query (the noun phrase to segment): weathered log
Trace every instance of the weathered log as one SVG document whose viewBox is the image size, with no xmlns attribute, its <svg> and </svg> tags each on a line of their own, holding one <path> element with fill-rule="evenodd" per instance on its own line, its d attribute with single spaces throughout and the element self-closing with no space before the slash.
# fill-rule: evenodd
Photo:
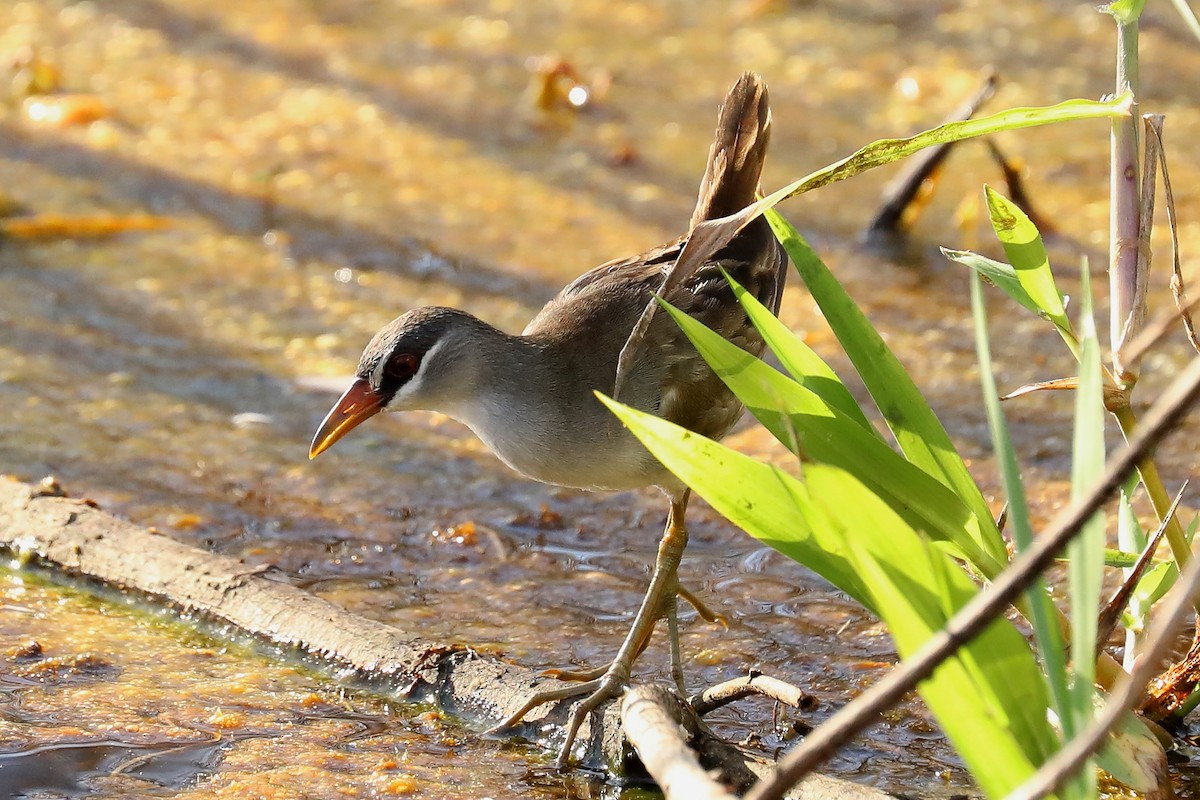
<svg viewBox="0 0 1200 800">
<path fill-rule="evenodd" d="M 36 487 L 0 477 L 0 548 L 16 555 L 24 564 L 103 584 L 169 606 L 185 616 L 231 625 L 249 636 L 315 661 L 342 679 L 396 699 L 433 703 L 474 727 L 492 726 L 524 701 L 531 691 L 556 682 L 463 645 L 431 642 L 391 626 L 356 615 L 230 557 L 197 549 L 107 514 L 86 501 L 65 498 L 52 482 Z M 713 771 L 735 792 L 743 792 L 769 764 L 719 739 L 705 728 L 681 699 L 674 706 L 691 717 L 686 726 L 703 769 Z M 583 765 L 622 777 L 630 772 L 632 753 L 613 705 L 601 708 L 580 735 Z M 560 737 L 571 703 L 567 702 L 535 710 L 508 734 L 548 746 Z M 814 776 L 797 787 L 794 797 L 880 800 L 889 796 L 875 789 L 823 776 Z"/>
</svg>

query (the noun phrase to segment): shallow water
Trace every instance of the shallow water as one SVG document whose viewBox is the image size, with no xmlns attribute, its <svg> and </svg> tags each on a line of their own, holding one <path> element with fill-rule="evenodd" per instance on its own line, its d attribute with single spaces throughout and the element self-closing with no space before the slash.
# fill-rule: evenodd
<svg viewBox="0 0 1200 800">
<path fill-rule="evenodd" d="M 171 217 L 170 229 L 105 238 L 3 242 L 0 257 L 0 469 L 30 481 L 55 473 L 72 493 L 176 538 L 279 568 L 351 610 L 442 638 L 500 650 L 525 665 L 597 664 L 616 650 L 641 593 L 666 510 L 654 491 L 602 497 L 547 487 L 514 477 L 456 422 L 428 414 L 375 420 L 313 463 L 306 444 L 373 330 L 405 309 L 430 303 L 461 306 L 504 328 L 517 331 L 556 288 L 588 266 L 677 236 L 689 215 L 720 96 L 741 70 L 759 70 L 771 87 L 776 126 L 764 186 L 772 189 L 881 136 L 903 135 L 935 123 L 974 89 L 983 66 L 996 65 L 1003 81 L 991 109 L 1103 94 L 1111 86 L 1111 25 L 1089 5 L 958 3 L 487 2 L 189 3 L 164 0 L 0 4 L 0 53 L 29 51 L 58 71 L 65 91 L 96 94 L 112 112 L 92 124 L 57 128 L 31 121 L 14 98 L 0 109 L 0 185 L 5 203 L 38 214 L 153 213 Z M 527 770 L 528 754 L 498 749 L 431 717 L 394 710 L 262 657 L 75 593 L 0 575 L 0 649 L 7 653 L 0 690 L 0 768 L 79 776 L 43 786 L 44 796 L 372 796 L 586 796 L 600 789 Z M 980 146 L 957 152 L 902 264 L 860 248 L 855 239 L 893 170 L 863 177 L 784 204 L 914 373 L 988 492 L 996 491 L 970 341 L 964 275 L 936 257 L 936 245 L 977 246 L 983 236 L 955 227 L 954 210 L 999 175 Z M 817 577 L 756 545 L 697 502 L 683 580 L 734 621 L 726 632 L 689 618 L 683 637 L 693 684 L 711 683 L 756 667 L 802 685 L 821 700 L 814 724 L 880 675 L 895 655 L 881 626 Z M 1107 135 L 1099 122 L 1005 136 L 1000 143 L 1026 159 L 1038 208 L 1060 228 L 1059 269 L 1070 277 L 1083 252 L 1102 264 L 1107 232 Z M 1196 242 L 1197 95 L 1200 58 L 1169 11 L 1156 8 L 1143 24 L 1144 107 L 1164 111 L 1185 249 Z M 909 702 L 829 764 L 829 772 L 891 789 L 965 789 L 968 778 L 917 702 Z M 1069 397 L 1039 397 L 1008 408 L 1031 474 L 1036 517 L 1047 520 L 1064 497 Z M 1068 374 L 1071 366 L 1043 326 L 992 303 L 1001 387 Z M 610 91 L 586 111 L 539 111 L 531 100 L 530 58 L 564 56 L 587 79 L 611 75 Z M 846 366 L 813 304 L 793 280 L 782 317 L 838 368 Z M 79 675 L 22 678 L 19 650 L 29 639 L 66 662 L 92 652 L 111 668 Z M 768 751 L 783 744 L 765 703 L 723 711 L 723 728 L 737 739 L 757 734 Z M 1149 359 L 1140 400 L 1150 400 L 1188 353 L 1175 339 Z M 784 461 L 762 431 L 747 425 L 729 440 L 746 451 Z M 1191 471 L 1186 435 L 1164 448 L 1163 463 L 1173 483 Z M 653 647 L 641 669 L 663 675 L 666 654 Z M 1166 302 L 1165 277 L 1153 289 L 1158 309 Z"/>
</svg>

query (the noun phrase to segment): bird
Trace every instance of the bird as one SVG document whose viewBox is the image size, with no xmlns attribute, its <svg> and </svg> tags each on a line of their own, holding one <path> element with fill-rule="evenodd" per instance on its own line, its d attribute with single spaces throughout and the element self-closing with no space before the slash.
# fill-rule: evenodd
<svg viewBox="0 0 1200 800">
<path fill-rule="evenodd" d="M 675 614 L 678 595 L 706 610 L 678 585 L 677 570 L 688 539 L 684 516 L 691 493 L 597 399 L 596 392 L 613 393 L 623 349 L 643 315 L 666 285 L 665 300 L 756 356 L 762 353 L 765 343 L 734 296 L 726 274 L 773 312 L 778 312 L 789 260 L 763 217 L 756 217 L 680 282 L 663 283 L 697 225 L 736 214 L 755 202 L 772 126 L 767 87 L 760 76 L 747 72 L 732 86 L 720 108 L 716 130 L 687 234 L 634 257 L 615 260 L 591 269 L 564 287 L 517 335 L 507 334 L 461 309 L 426 307 L 408 311 L 380 329 L 363 349 L 354 380 L 319 425 L 310 446 L 313 459 L 378 412 L 436 411 L 465 423 L 499 459 L 521 475 L 543 483 L 595 491 L 620 491 L 657 486 L 670 504 L 649 587 L 627 635 L 610 665 L 588 672 L 555 674 L 580 681 L 578 685 L 537 693 L 493 730 L 513 725 L 540 704 L 588 695 L 573 708 L 556 764 L 567 767 L 581 722 L 604 702 L 619 696 L 628 686 L 634 662 L 647 645 L 657 621 L 666 616 L 670 632 L 673 678 L 684 693 Z M 716 440 L 725 436 L 741 416 L 744 407 L 713 372 L 668 314 L 650 318 L 635 356 L 622 367 L 620 401 Z"/>
</svg>

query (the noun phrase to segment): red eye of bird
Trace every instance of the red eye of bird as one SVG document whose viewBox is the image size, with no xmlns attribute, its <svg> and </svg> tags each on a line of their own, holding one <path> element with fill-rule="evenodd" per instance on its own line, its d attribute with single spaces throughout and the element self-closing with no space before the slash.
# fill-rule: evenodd
<svg viewBox="0 0 1200 800">
<path fill-rule="evenodd" d="M 419 366 L 419 361 L 416 356 L 408 353 L 402 353 L 394 356 L 388 361 L 384 371 L 390 378 L 400 381 L 405 381 L 411 378 L 416 372 Z"/>
</svg>

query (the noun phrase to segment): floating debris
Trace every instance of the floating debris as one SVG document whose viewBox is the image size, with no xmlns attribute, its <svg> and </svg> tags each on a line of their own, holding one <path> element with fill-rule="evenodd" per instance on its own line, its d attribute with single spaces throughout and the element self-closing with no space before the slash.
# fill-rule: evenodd
<svg viewBox="0 0 1200 800">
<path fill-rule="evenodd" d="M 42 214 L 33 216 L 13 218 L 0 220 L 0 238 L 36 239 L 101 238 L 137 231 L 157 230 L 170 227 L 174 221 L 166 217 L 142 214 L 126 215 L 72 215 Z"/>
<path fill-rule="evenodd" d="M 52 94 L 28 96 L 22 103 L 22 113 L 27 121 L 40 125 L 61 128 L 87 125 L 112 115 L 112 109 L 95 94 Z"/>
<path fill-rule="evenodd" d="M 529 59 L 526 63 L 533 76 L 527 93 L 536 109 L 548 112 L 558 109 L 583 110 L 592 106 L 606 96 L 612 84 L 612 75 L 604 70 L 596 71 L 586 82 L 570 62 L 558 56 L 543 56 Z"/>
</svg>

